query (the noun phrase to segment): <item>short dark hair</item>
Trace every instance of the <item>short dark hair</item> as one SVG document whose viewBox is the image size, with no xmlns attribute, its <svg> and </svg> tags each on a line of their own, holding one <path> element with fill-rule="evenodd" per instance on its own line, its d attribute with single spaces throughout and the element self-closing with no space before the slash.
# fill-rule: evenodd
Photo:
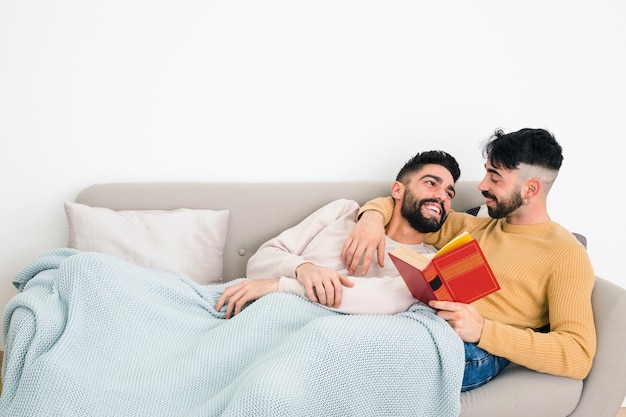
<svg viewBox="0 0 626 417">
<path fill-rule="evenodd" d="M 517 169 L 520 163 L 546 168 L 554 171 L 558 171 L 562 165 L 563 159 L 562 148 L 556 140 L 553 134 L 547 130 L 541 129 L 524 128 L 520 130 L 506 134 L 500 129 L 496 130 L 492 136 L 488 139 L 482 150 L 483 156 L 486 159 L 496 168 L 503 168 L 509 170 Z"/>
<path fill-rule="evenodd" d="M 455 158 L 448 153 L 440 150 L 433 150 L 419 153 L 414 156 L 406 162 L 397 175 L 396 180 L 402 182 L 406 179 L 407 176 L 422 169 L 426 164 L 433 164 L 440 165 L 447 169 L 451 174 L 455 183 L 459 179 L 461 172 L 458 164 Z"/>
</svg>

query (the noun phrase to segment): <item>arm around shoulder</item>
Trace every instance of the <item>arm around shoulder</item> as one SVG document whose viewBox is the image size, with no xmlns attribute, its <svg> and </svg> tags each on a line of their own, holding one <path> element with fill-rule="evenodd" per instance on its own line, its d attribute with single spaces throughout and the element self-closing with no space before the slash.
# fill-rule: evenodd
<svg viewBox="0 0 626 417">
<path fill-rule="evenodd" d="M 390 196 L 385 197 L 379 197 L 372 200 L 367 201 L 363 206 L 361 206 L 357 215 L 357 221 L 360 220 L 365 211 L 371 210 L 376 211 L 382 214 L 384 219 L 384 225 L 388 224 L 391 219 L 393 213 L 394 207 L 394 199 Z"/>
</svg>

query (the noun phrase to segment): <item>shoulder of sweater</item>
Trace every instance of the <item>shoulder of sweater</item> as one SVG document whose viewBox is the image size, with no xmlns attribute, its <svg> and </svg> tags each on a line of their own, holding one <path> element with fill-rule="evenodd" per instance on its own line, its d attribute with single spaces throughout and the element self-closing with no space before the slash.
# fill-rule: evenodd
<svg viewBox="0 0 626 417">
<path fill-rule="evenodd" d="M 360 206 L 359 203 L 353 200 L 345 199 L 336 199 L 319 208 L 316 212 L 321 213 L 323 212 L 328 213 L 334 213 L 334 215 L 339 216 L 350 212 L 350 213 L 354 212 L 355 216 Z"/>
<path fill-rule="evenodd" d="M 553 231 L 555 238 L 567 245 L 577 247 L 582 246 L 586 251 L 586 239 L 583 235 L 572 232 L 559 224 L 554 222 L 550 222 L 554 225 L 553 227 Z"/>
</svg>

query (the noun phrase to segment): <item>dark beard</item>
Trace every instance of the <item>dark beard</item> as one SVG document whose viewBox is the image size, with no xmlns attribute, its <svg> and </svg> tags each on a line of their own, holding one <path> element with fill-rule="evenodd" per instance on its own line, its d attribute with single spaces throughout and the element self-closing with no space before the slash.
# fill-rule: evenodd
<svg viewBox="0 0 626 417">
<path fill-rule="evenodd" d="M 521 194 L 517 191 L 514 191 L 510 196 L 505 199 L 499 200 L 489 193 L 485 192 L 482 193 L 484 197 L 495 200 L 497 204 L 494 208 L 488 206 L 488 212 L 489 216 L 495 219 L 503 218 L 507 216 L 520 207 L 524 204 Z"/>
<path fill-rule="evenodd" d="M 413 194 L 407 191 L 404 196 L 401 208 L 401 215 L 407 220 L 411 227 L 419 232 L 424 233 L 434 232 L 440 229 L 447 214 L 442 204 L 435 199 L 423 199 L 418 202 Z M 441 219 L 440 221 L 434 218 L 426 218 L 421 212 L 421 208 L 426 203 L 434 203 L 439 205 L 441 209 Z"/>
</svg>

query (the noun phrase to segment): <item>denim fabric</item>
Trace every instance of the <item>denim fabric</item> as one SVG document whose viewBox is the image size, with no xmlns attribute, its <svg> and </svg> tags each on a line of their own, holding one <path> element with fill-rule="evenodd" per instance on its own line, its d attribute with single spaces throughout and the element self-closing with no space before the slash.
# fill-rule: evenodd
<svg viewBox="0 0 626 417">
<path fill-rule="evenodd" d="M 473 343 L 464 342 L 465 354 L 465 368 L 461 391 L 469 391 L 487 383 L 497 375 L 503 368 L 510 363 L 507 359 L 493 355 L 478 347 Z"/>
</svg>

